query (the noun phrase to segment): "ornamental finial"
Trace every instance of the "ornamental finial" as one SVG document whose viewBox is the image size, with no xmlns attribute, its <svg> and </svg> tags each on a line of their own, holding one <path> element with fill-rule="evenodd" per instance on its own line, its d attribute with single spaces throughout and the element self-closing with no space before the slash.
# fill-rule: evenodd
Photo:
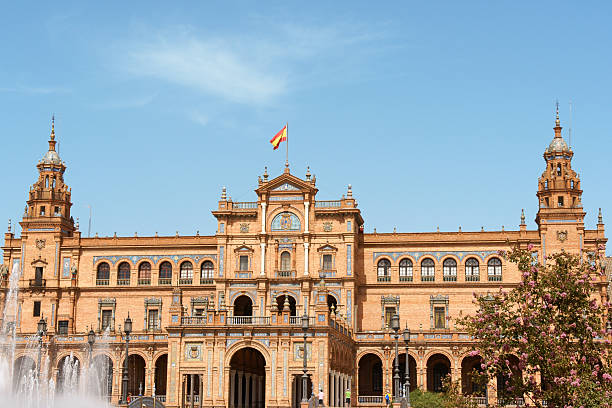
<svg viewBox="0 0 612 408">
<path fill-rule="evenodd" d="M 264 169 L 264 175 L 263 173 L 264 178 L 264 182 L 268 181 L 268 177 L 267 166 L 265 166 Z"/>
<path fill-rule="evenodd" d="M 352 185 L 350 184 L 348 184 L 347 197 L 348 198 L 352 198 Z"/>
<path fill-rule="evenodd" d="M 519 225 L 525 225 L 525 216 L 524 209 L 522 209 L 521 214 L 521 224 Z"/>
<path fill-rule="evenodd" d="M 51 133 L 50 137 L 52 141 L 55 140 L 54 123 L 54 113 L 52 116 L 52 126 Z"/>
<path fill-rule="evenodd" d="M 598 219 L 598 224 L 603 224 L 603 220 L 601 208 L 599 208 Z"/>
<path fill-rule="evenodd" d="M 227 198 L 226 191 L 226 187 L 224 186 L 222 187 L 221 200 L 226 200 Z"/>
<path fill-rule="evenodd" d="M 559 103 L 557 99 L 556 104 L 556 117 L 555 124 L 558 128 L 560 126 L 559 111 Z"/>
<path fill-rule="evenodd" d="M 10 234 L 12 227 L 12 223 L 10 217 L 8 220 L 8 231 Z"/>
</svg>

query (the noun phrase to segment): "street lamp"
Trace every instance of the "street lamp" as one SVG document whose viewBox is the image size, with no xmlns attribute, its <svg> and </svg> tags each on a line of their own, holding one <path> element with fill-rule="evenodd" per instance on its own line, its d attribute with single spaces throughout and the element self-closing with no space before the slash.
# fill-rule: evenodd
<svg viewBox="0 0 612 408">
<path fill-rule="evenodd" d="M 411 339 L 411 334 L 410 330 L 406 327 L 403 332 L 403 337 L 405 344 L 405 349 L 406 349 L 405 353 L 406 357 L 405 366 L 405 395 L 407 406 L 410 406 L 410 388 L 409 365 L 409 358 L 408 349 L 409 343 Z"/>
<path fill-rule="evenodd" d="M 309 329 L 309 318 L 305 309 L 303 316 L 301 317 L 302 329 L 304 333 L 303 352 L 303 364 L 302 387 L 302 398 L 301 403 L 308 403 L 307 388 L 308 377 L 307 374 L 307 332 Z"/>
<path fill-rule="evenodd" d="M 399 316 L 397 313 L 392 316 L 391 321 L 391 329 L 395 332 L 394 336 L 395 340 L 395 350 L 394 373 L 393 377 L 394 385 L 394 401 L 398 401 L 399 399 L 400 374 L 399 373 L 398 348 L 398 342 L 399 334 L 398 334 L 400 326 L 399 323 Z"/>
<path fill-rule="evenodd" d="M 123 372 L 122 385 L 123 383 L 122 397 L 123 403 L 127 404 L 127 400 L 128 376 L 128 368 L 129 346 L 129 336 L 132 330 L 132 321 L 129 316 L 129 311 L 128 316 L 124 322 L 124 329 L 126 340 L 126 355 L 124 364 L 123 368 Z"/>
<path fill-rule="evenodd" d="M 40 375 L 41 367 L 41 358 L 43 342 L 43 336 L 45 336 L 47 331 L 47 324 L 45 320 L 44 320 L 42 316 L 37 325 L 37 335 L 39 342 L 38 358 L 37 371 L 37 377 L 41 376 Z"/>
</svg>

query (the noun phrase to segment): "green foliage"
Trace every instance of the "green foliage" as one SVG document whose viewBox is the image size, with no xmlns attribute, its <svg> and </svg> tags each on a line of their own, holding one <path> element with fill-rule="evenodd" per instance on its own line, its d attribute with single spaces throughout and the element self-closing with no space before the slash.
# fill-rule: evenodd
<svg viewBox="0 0 612 408">
<path fill-rule="evenodd" d="M 424 392 L 419 389 L 416 389 L 410 393 L 411 406 L 414 408 L 445 408 L 443 395 L 440 393 Z"/>
<path fill-rule="evenodd" d="M 517 287 L 508 292 L 503 291 L 483 296 L 474 296 L 479 311 L 474 315 L 459 319 L 456 324 L 475 338 L 476 348 L 471 354 L 481 356 L 483 373 L 495 384 L 500 377 L 502 388 L 497 390 L 503 399 L 525 398 L 526 406 L 542 407 L 545 400 L 549 407 L 591 407 L 595 408 L 612 407 L 612 349 L 610 345 L 610 334 L 605 331 L 606 310 L 610 305 L 601 303 L 603 279 L 595 258 L 583 263 L 579 257 L 562 252 L 548 258 L 545 265 L 537 263 L 529 250 L 516 249 L 507 254 L 499 254 L 517 264 L 522 277 Z"/>
</svg>

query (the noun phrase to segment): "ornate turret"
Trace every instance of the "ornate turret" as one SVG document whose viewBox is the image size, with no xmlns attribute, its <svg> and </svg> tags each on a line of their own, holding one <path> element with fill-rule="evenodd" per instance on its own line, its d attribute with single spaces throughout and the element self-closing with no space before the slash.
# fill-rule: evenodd
<svg viewBox="0 0 612 408">
<path fill-rule="evenodd" d="M 545 151 L 543 155 L 546 162 L 546 168 L 539 180 L 538 187 L 539 210 L 536 219 L 538 226 L 543 218 L 581 220 L 585 217 L 582 208 L 580 182 L 579 175 L 570 167 L 573 153 L 563 138 L 561 132 L 558 105 L 557 106 L 554 133 L 554 137 Z"/>
<path fill-rule="evenodd" d="M 74 231 L 74 222 L 70 216 L 71 200 L 71 191 L 65 183 L 63 177 L 66 167 L 56 150 L 56 143 L 53 117 L 48 150 L 36 166 L 39 172 L 39 178 L 30 188 L 26 209 L 21 225 L 24 232 L 31 229 L 60 231 L 66 235 L 71 235 Z"/>
</svg>

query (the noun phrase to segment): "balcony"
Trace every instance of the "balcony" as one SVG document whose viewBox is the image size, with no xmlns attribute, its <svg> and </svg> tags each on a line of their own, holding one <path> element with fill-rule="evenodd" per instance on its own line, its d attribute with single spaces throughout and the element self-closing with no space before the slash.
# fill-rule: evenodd
<svg viewBox="0 0 612 408">
<path fill-rule="evenodd" d="M 269 316 L 228 316 L 226 320 L 228 326 L 268 326 L 272 324 L 282 324 L 281 318 L 277 318 L 274 323 Z M 204 316 L 183 316 L 181 319 L 181 324 L 185 326 L 200 326 L 210 324 L 212 324 L 208 317 Z M 289 325 L 294 326 L 301 326 L 302 322 L 301 321 L 302 316 L 290 316 L 289 321 Z M 315 317 L 310 316 L 309 319 L 309 325 L 313 328 L 316 324 Z"/>
<path fill-rule="evenodd" d="M 34 288 L 42 288 L 46 287 L 46 279 L 42 279 L 38 278 L 39 279 L 30 279 L 29 282 L 29 287 Z"/>
<path fill-rule="evenodd" d="M 110 284 L 110 279 L 96 279 L 96 285 L 99 286 L 109 286 Z"/>
<path fill-rule="evenodd" d="M 172 279 L 170 278 L 159 278 L 158 281 L 158 285 L 171 285 L 172 281 Z"/>
<path fill-rule="evenodd" d="M 270 325 L 270 317 L 254 316 L 228 316 L 227 321 L 228 325 Z"/>
<path fill-rule="evenodd" d="M 234 209 L 257 209 L 258 207 L 258 203 L 256 202 L 233 202 L 233 205 L 232 205 Z"/>
<path fill-rule="evenodd" d="M 252 276 L 252 271 L 242 270 L 238 270 L 234 272 L 234 277 L 240 279 L 250 279 Z"/>
<path fill-rule="evenodd" d="M 151 283 L 151 279 L 149 278 L 139 278 L 138 281 L 138 285 L 150 285 Z"/>
<path fill-rule="evenodd" d="M 315 204 L 315 208 L 340 208 L 341 206 L 341 200 L 334 200 L 332 201 L 316 201 Z"/>
<path fill-rule="evenodd" d="M 432 275 L 423 275 L 425 276 L 421 276 L 421 281 L 424 282 L 431 282 L 435 281 L 435 277 Z"/>
<path fill-rule="evenodd" d="M 296 276 L 296 271 L 294 270 L 276 270 L 275 273 L 276 278 L 295 278 Z"/>
<path fill-rule="evenodd" d="M 200 280 L 200 285 L 213 284 L 214 282 L 214 280 L 211 276 L 210 278 L 206 277 L 201 277 Z"/>
<path fill-rule="evenodd" d="M 401 276 L 401 274 L 399 278 L 400 282 L 412 282 L 413 280 L 413 276 Z"/>
<path fill-rule="evenodd" d="M 488 281 L 492 282 L 493 281 L 502 281 L 502 276 L 500 275 L 488 275 Z"/>
<path fill-rule="evenodd" d="M 391 276 L 389 275 L 381 275 L 377 276 L 377 281 L 380 282 L 390 282 L 391 280 Z"/>
<path fill-rule="evenodd" d="M 192 285 L 193 281 L 193 279 L 191 278 L 182 278 L 180 279 L 179 280 L 179 285 Z"/>
<path fill-rule="evenodd" d="M 120 286 L 129 286 L 130 284 L 130 279 L 117 279 L 117 285 Z"/>
<path fill-rule="evenodd" d="M 323 270 L 319 270 L 319 277 L 322 278 L 336 277 L 336 270 L 330 269 L 321 269 Z"/>
<path fill-rule="evenodd" d="M 480 275 L 466 275 L 465 277 L 465 281 L 468 282 L 475 282 L 480 281 L 479 276 Z"/>
<path fill-rule="evenodd" d="M 443 281 L 448 282 L 456 282 L 457 280 L 457 276 L 455 275 L 444 275 L 443 277 Z"/>
</svg>

